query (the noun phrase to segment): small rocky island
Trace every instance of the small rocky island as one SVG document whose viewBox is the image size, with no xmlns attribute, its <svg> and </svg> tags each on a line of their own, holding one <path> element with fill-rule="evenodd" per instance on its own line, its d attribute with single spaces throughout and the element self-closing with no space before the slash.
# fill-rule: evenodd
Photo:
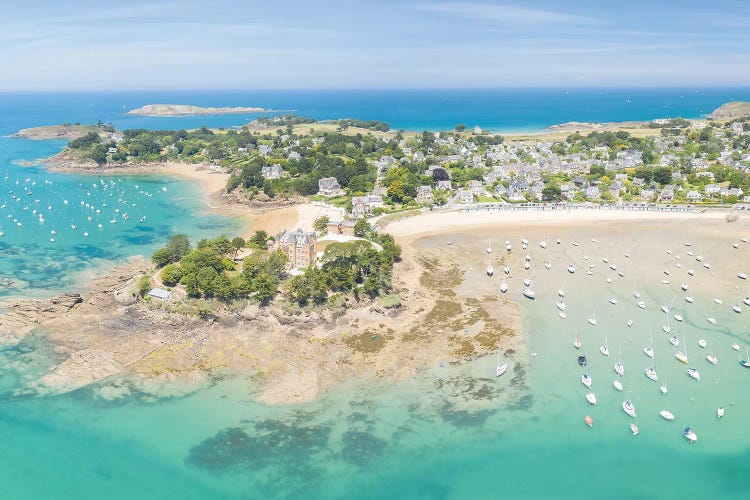
<svg viewBox="0 0 750 500">
<path fill-rule="evenodd" d="M 156 116 L 177 116 L 200 115 L 224 114 L 243 113 L 253 113 L 266 112 L 271 111 L 258 107 L 204 107 L 188 105 L 174 104 L 153 104 L 147 105 L 140 108 L 128 111 L 129 115 Z"/>
</svg>

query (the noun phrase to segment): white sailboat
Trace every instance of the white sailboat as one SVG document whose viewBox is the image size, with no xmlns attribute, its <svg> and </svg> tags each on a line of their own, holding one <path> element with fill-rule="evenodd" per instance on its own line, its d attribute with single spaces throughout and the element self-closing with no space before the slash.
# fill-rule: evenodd
<svg viewBox="0 0 750 500">
<path fill-rule="evenodd" d="M 510 241 L 506 240 L 505 245 L 506 251 L 510 252 L 512 250 L 512 246 Z"/>
<path fill-rule="evenodd" d="M 579 332 L 574 340 L 573 344 L 575 348 L 580 350 L 582 344 L 580 336 L 580 332 Z"/>
<path fill-rule="evenodd" d="M 563 287 L 562 287 L 557 290 L 558 297 L 564 298 L 565 296 L 565 292 Z"/>
<path fill-rule="evenodd" d="M 697 381 L 700 381 L 700 374 L 698 370 L 694 368 L 688 368 L 688 374 L 689 376 Z"/>
<path fill-rule="evenodd" d="M 549 270 L 553 267 L 552 266 L 551 262 L 548 256 L 548 260 L 544 265 L 544 267 L 548 270 Z"/>
<path fill-rule="evenodd" d="M 506 293 L 508 290 L 508 284 L 504 282 L 500 284 L 500 290 L 502 293 Z"/>
<path fill-rule="evenodd" d="M 491 240 L 488 240 L 488 246 L 486 250 L 487 253 L 490 254 L 492 253 L 491 242 Z"/>
<path fill-rule="evenodd" d="M 589 324 L 590 324 L 593 326 L 597 326 L 597 322 L 595 313 L 595 309 L 594 308 L 592 317 L 588 319 Z"/>
<path fill-rule="evenodd" d="M 609 351 L 607 341 L 607 336 L 605 332 L 605 342 L 603 346 L 600 346 L 600 350 L 599 348 L 601 354 L 607 357 L 609 356 Z"/>
<path fill-rule="evenodd" d="M 490 264 L 489 264 L 486 269 L 486 275 L 490 277 L 494 275 L 494 269 L 492 265 Z"/>
<path fill-rule="evenodd" d="M 570 274 L 574 274 L 575 272 L 575 268 L 573 264 L 570 264 L 567 269 Z"/>
<path fill-rule="evenodd" d="M 566 307 L 566 304 L 561 300 L 559 301 L 557 301 L 555 305 L 561 311 L 565 311 Z"/>
<path fill-rule="evenodd" d="M 613 381 L 613 387 L 618 391 L 623 391 L 623 386 L 619 378 Z"/>
<path fill-rule="evenodd" d="M 665 379 L 664 383 L 660 388 L 660 392 L 664 395 L 666 395 L 668 393 L 668 389 L 666 383 L 666 376 Z"/>
<path fill-rule="evenodd" d="M 622 404 L 623 411 L 630 416 L 634 418 L 636 417 L 636 413 L 635 408 L 633 404 L 630 400 L 625 400 Z"/>
<path fill-rule="evenodd" d="M 674 416 L 670 411 L 666 410 L 662 410 L 661 412 L 660 410 L 660 416 L 664 419 L 669 421 L 673 421 L 675 417 Z"/>
<path fill-rule="evenodd" d="M 588 402 L 592 405 L 596 405 L 597 404 L 597 400 L 595 394 L 592 392 L 586 394 L 586 398 Z"/>
<path fill-rule="evenodd" d="M 503 268 L 503 270 L 506 275 L 510 273 L 510 267 L 507 265 L 506 264 Z"/>
<path fill-rule="evenodd" d="M 618 360 L 615 362 L 614 367 L 615 372 L 620 376 L 624 376 L 624 364 L 622 363 L 621 352 L 621 347 L 619 341 L 618 343 Z"/>
</svg>

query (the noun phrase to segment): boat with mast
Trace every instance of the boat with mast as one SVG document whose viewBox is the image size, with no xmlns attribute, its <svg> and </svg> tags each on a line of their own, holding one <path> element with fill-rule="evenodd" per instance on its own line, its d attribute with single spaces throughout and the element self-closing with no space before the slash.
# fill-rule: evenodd
<svg viewBox="0 0 750 500">
<path fill-rule="evenodd" d="M 746 348 L 746 355 L 745 359 L 740 358 L 739 362 L 743 367 L 750 368 L 750 354 L 749 356 L 748 351 Z"/>
<path fill-rule="evenodd" d="M 603 346 L 600 346 L 600 353 L 605 356 L 607 357 L 609 356 L 609 352 L 607 339 L 607 335 L 605 332 L 605 342 Z"/>
<path fill-rule="evenodd" d="M 588 319 L 589 324 L 590 324 L 593 326 L 597 326 L 597 322 L 596 318 L 595 309 L 593 311 L 592 317 Z"/>
<path fill-rule="evenodd" d="M 580 332 L 579 331 L 576 337 L 573 342 L 574 347 L 579 350 L 581 349 L 582 345 L 582 344 L 580 336 Z"/>
<path fill-rule="evenodd" d="M 491 242 L 491 240 L 488 240 L 488 246 L 486 250 L 487 253 L 490 254 L 492 253 Z"/>
<path fill-rule="evenodd" d="M 646 356 L 652 359 L 654 358 L 653 339 L 653 337 L 650 337 L 650 345 L 644 348 L 643 351 Z"/>
<path fill-rule="evenodd" d="M 680 362 L 684 364 L 688 364 L 688 358 L 686 352 L 679 351 L 675 354 L 675 358 Z M 683 334 L 683 344 L 685 348 L 685 351 L 687 351 L 687 346 L 684 341 L 684 332 Z"/>
<path fill-rule="evenodd" d="M 624 376 L 624 366 L 622 362 L 621 353 L 621 347 L 619 341 L 618 342 L 618 360 L 615 362 L 614 367 L 615 372 L 620 376 Z"/>
</svg>

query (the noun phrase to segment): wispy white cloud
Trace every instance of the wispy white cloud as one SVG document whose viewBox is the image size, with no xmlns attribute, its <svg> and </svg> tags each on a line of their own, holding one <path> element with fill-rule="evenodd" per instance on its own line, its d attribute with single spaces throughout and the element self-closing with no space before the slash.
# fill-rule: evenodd
<svg viewBox="0 0 750 500">
<path fill-rule="evenodd" d="M 440 2 L 421 5 L 417 6 L 418 9 L 444 15 L 470 18 L 487 22 L 495 22 L 529 24 L 598 24 L 600 20 L 590 17 L 552 10 L 535 9 L 506 4 L 475 2 Z"/>
</svg>

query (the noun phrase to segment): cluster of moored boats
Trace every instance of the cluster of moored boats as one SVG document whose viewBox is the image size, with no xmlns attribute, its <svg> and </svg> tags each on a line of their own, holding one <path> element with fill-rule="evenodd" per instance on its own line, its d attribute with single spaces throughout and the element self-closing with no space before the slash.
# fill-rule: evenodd
<svg viewBox="0 0 750 500">
<path fill-rule="evenodd" d="M 672 331 L 672 319 L 676 325 L 685 323 L 685 318 L 679 313 L 673 313 L 672 308 L 677 293 L 669 304 L 660 307 L 666 318 L 661 328 L 666 335 L 666 342 L 678 350 L 673 354 L 676 360 L 684 365 L 689 365 L 688 346 L 684 329 L 681 334 Z M 582 353 L 577 359 L 579 366 L 585 370 L 581 375 L 581 383 L 588 389 L 584 397 L 590 405 L 597 405 L 597 399 L 592 389 L 593 379 L 586 369 L 589 360 Z M 660 381 L 655 364 L 655 350 L 652 336 L 648 345 L 643 348 L 643 354 L 653 362 L 644 369 L 645 377 L 654 382 Z M 622 411 L 635 420 L 629 424 L 631 432 L 636 436 L 640 431 L 637 424 L 637 415 L 632 397 L 622 402 Z M 622 360 L 621 351 L 618 346 L 618 357 L 613 366 L 617 377 L 612 384 L 616 391 L 623 392 L 624 388 L 621 380 L 625 373 L 625 366 Z M 715 366 L 718 362 L 715 347 L 704 338 L 700 338 L 697 342 L 698 347 L 706 351 L 705 358 L 710 365 Z M 555 304 L 560 318 L 566 319 L 565 289 L 561 287 L 557 292 Z M 695 259 L 707 271 L 712 267 L 704 259 L 702 252 L 693 252 L 691 242 L 685 242 L 688 257 Z M 536 300 L 536 293 L 532 288 L 530 276 L 523 279 L 522 295 L 531 300 Z M 531 257 L 529 251 L 529 239 L 523 238 L 520 245 L 524 251 L 524 270 L 529 271 L 531 267 Z M 679 290 L 685 294 L 684 299 L 687 304 L 695 304 L 696 298 L 689 293 L 690 288 L 687 282 L 682 282 Z M 609 270 L 617 272 L 617 276 L 624 277 L 624 272 L 605 254 L 602 260 L 607 266 Z M 666 253 L 672 257 L 675 268 L 679 270 L 684 269 L 684 260 L 670 249 Z M 699 382 L 702 377 L 697 366 L 691 366 L 686 369 L 687 375 L 692 379 Z M 636 306 L 642 310 L 647 309 L 647 304 L 641 297 L 640 291 L 634 290 L 633 295 Z M 682 434 L 690 443 L 698 441 L 697 435 L 691 427 L 686 427 Z M 601 356 L 610 357 L 610 351 L 606 333 L 603 344 L 598 348 Z M 750 368 L 750 355 L 745 348 L 745 358 L 739 353 L 739 362 L 742 367 Z M 675 420 L 675 416 L 668 408 L 660 411 L 660 415 L 664 420 L 671 421 Z M 507 366 L 498 355 L 497 376 L 502 375 L 507 370 Z M 669 285 L 673 272 L 665 268 L 661 284 Z M 573 346 L 578 350 L 582 349 L 583 344 L 580 333 L 573 339 Z M 595 309 L 588 321 L 589 325 L 598 327 Z M 710 325 L 717 325 L 718 321 L 714 313 L 705 318 Z M 658 388 L 663 395 L 669 394 L 665 379 Z M 585 268 L 586 275 L 594 275 L 594 264 L 587 264 Z M 743 313 L 739 301 L 732 306 L 732 311 L 737 314 Z M 566 270 L 571 275 L 576 273 L 576 265 L 570 262 Z M 509 290 L 508 282 L 502 281 L 500 291 L 504 294 Z M 610 297 L 606 301 L 613 306 L 617 306 L 619 302 L 615 297 Z M 587 426 L 593 426 L 593 418 L 588 414 L 584 420 Z M 719 407 L 716 412 L 718 418 L 724 417 L 725 407 Z M 684 270 L 688 278 L 695 275 L 695 269 L 690 268 Z M 737 279 L 747 281 L 747 275 L 743 272 L 737 272 Z M 547 241 L 544 237 L 539 243 L 540 248 L 547 250 Z M 505 250 L 511 252 L 513 244 L 509 241 L 505 241 Z M 718 296 L 713 301 L 716 308 L 724 303 Z M 731 348 L 738 353 L 741 349 L 737 343 L 732 343 Z M 502 269 L 505 275 L 510 275 L 510 266 L 506 265 Z M 750 295 L 741 300 L 745 305 L 750 306 Z M 487 269 L 488 276 L 493 276 L 494 270 L 490 264 Z M 548 271 L 552 266 L 549 257 L 544 266 Z M 628 319 L 626 323 L 629 328 L 635 324 L 634 319 Z M 487 248 L 487 253 L 492 254 L 491 241 Z M 731 245 L 735 249 L 740 248 L 740 244 L 735 242 Z M 590 261 L 589 256 L 583 255 L 583 261 Z M 624 258 L 630 258 L 630 253 L 625 251 Z M 740 238 L 741 243 L 747 243 L 747 238 Z M 579 247 L 579 242 L 572 242 L 573 247 Z M 606 282 L 611 284 L 612 278 L 607 276 Z M 557 245 L 561 244 L 561 239 L 556 239 Z M 596 239 L 592 237 L 592 243 L 596 243 Z"/>
</svg>

